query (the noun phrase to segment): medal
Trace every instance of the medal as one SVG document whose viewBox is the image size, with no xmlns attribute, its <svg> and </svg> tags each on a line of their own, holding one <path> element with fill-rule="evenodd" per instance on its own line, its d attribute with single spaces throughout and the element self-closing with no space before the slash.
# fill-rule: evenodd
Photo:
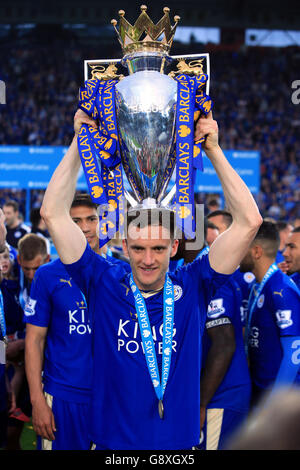
<svg viewBox="0 0 300 470">
<path fill-rule="evenodd" d="M 158 403 L 158 410 L 160 418 L 163 419 L 164 417 L 164 410 L 163 401 L 160 399 Z"/>
</svg>

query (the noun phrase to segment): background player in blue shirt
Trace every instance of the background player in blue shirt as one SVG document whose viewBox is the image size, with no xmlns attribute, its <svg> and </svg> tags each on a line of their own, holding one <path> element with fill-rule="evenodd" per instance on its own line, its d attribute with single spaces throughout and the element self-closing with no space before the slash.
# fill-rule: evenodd
<svg viewBox="0 0 300 470">
<path fill-rule="evenodd" d="M 94 254 L 87 244 L 85 237 L 70 217 L 69 211 L 75 188 L 80 163 L 76 136 L 62 161 L 54 173 L 46 191 L 41 212 L 60 257 L 66 268 L 84 292 L 93 315 L 94 362 L 93 377 L 91 439 L 99 446 L 114 449 L 179 449 L 190 448 L 199 442 L 200 428 L 200 386 L 199 382 L 201 346 L 200 334 L 203 329 L 206 312 L 207 299 L 236 268 L 253 238 L 262 220 L 251 194 L 241 179 L 228 163 L 218 144 L 218 124 L 210 117 L 198 120 L 195 138 L 206 135 L 205 152 L 212 162 L 222 182 L 226 200 L 233 216 L 231 227 L 216 240 L 211 249 L 208 257 L 170 274 L 173 290 L 166 274 L 168 270 L 170 256 L 176 253 L 178 240 L 174 239 L 170 229 L 159 225 L 152 227 L 147 219 L 141 227 L 130 224 L 127 238 L 123 243 L 124 253 L 129 257 L 131 268 L 130 275 L 120 267 L 109 263 Z M 163 356 L 173 353 L 165 392 L 159 400 L 155 392 L 160 382 L 152 377 L 157 368 L 153 366 L 151 379 L 147 369 L 146 354 L 150 365 L 147 340 L 145 346 L 143 341 L 151 335 L 156 344 L 154 356 L 158 357 L 159 367 Z M 161 326 L 163 319 L 163 310 L 168 311 L 166 306 L 174 306 L 174 323 L 172 345 L 161 351 Z M 141 318 L 141 308 L 145 304 L 149 314 L 151 327 L 144 329 L 135 321 L 137 315 Z M 74 131 L 78 133 L 82 122 L 87 122 L 96 127 L 95 123 L 82 113 L 78 113 Z M 146 291 L 146 297 L 139 296 L 140 291 Z M 162 399 L 165 407 L 164 415 L 162 408 Z M 223 256 L 230 252 L 230 257 Z"/>
<path fill-rule="evenodd" d="M 5 221 L 7 229 L 6 241 L 11 247 L 17 248 L 19 240 L 27 233 L 30 233 L 31 230 L 29 226 L 20 221 L 19 205 L 15 200 L 10 200 L 5 202 L 3 206 L 3 210 L 5 217 Z"/>
<path fill-rule="evenodd" d="M 7 345 L 6 352 L 6 366 L 10 380 L 10 387 L 13 392 L 14 397 L 19 403 L 19 393 L 22 388 L 25 373 L 24 364 L 24 348 L 25 326 L 23 319 L 23 311 L 18 301 L 19 293 L 19 284 L 18 280 L 14 275 L 14 270 L 13 261 L 10 257 L 9 248 L 7 245 L 1 254 L 0 252 L 0 270 L 2 267 L 2 279 L 0 286 L 3 297 L 3 303 L 6 326 Z M 10 418 L 16 418 L 20 420 L 22 415 L 23 418 L 29 421 L 29 418 L 25 416 L 20 408 L 10 409 Z M 15 429 L 10 429 L 7 444 L 10 448 L 15 449 L 17 441 L 10 436 L 18 433 Z M 10 425 L 16 421 L 10 420 Z M 11 443 L 15 441 L 15 444 Z"/>
<path fill-rule="evenodd" d="M 242 295 L 240 285 L 235 281 L 236 277 L 234 272 L 229 280 L 219 289 L 209 304 L 206 326 L 203 338 L 203 360 L 201 380 L 201 406 L 200 410 L 201 418 L 201 433 L 200 444 L 196 447 L 201 450 L 213 450 L 223 448 L 224 443 L 240 424 L 248 413 L 250 400 L 251 385 L 249 372 L 243 342 L 243 332 Z M 224 211 L 218 211 L 216 219 L 222 234 L 232 223 L 232 215 Z M 184 250 L 183 258 L 190 262 L 199 257 L 207 256 L 209 251 L 208 245 L 205 246 L 198 252 Z M 207 230 L 209 221 L 204 222 L 204 235 L 207 242 Z"/>
<path fill-rule="evenodd" d="M 82 293 L 65 269 L 61 261 L 58 259 L 39 268 L 34 278 L 25 311 L 26 331 L 26 369 L 33 408 L 33 426 L 38 435 L 42 437 L 42 448 L 46 450 L 87 450 L 90 444 L 88 436 L 88 417 L 91 385 L 92 355 L 91 335 L 92 323 L 85 299 Z M 82 231 L 88 243 L 95 253 L 100 254 L 99 241 L 97 234 L 98 218 L 97 207 L 87 194 L 79 194 L 74 198 L 70 212 L 72 219 Z"/>
<path fill-rule="evenodd" d="M 206 416 L 202 429 L 199 449 L 212 450 L 222 449 L 228 438 L 241 424 L 248 414 L 251 394 L 251 381 L 244 347 L 243 330 L 240 307 L 241 303 L 241 293 L 239 285 L 235 281 L 234 276 L 230 276 L 229 281 L 219 289 L 209 304 L 207 316 L 206 327 L 203 338 L 203 366 L 200 384 L 201 388 L 201 400 L 202 416 Z"/>
<path fill-rule="evenodd" d="M 18 249 L 17 260 L 19 264 L 19 269 L 13 272 L 18 274 L 18 281 L 6 281 L 5 279 L 5 291 L 3 291 L 7 322 L 10 329 L 11 339 L 8 344 L 6 353 L 8 359 L 18 360 L 19 376 L 22 368 L 23 370 L 23 379 L 20 385 L 18 383 L 19 391 L 17 399 L 17 408 L 13 414 L 9 419 L 8 426 L 7 450 L 17 450 L 21 448 L 20 439 L 24 424 L 24 420 L 28 420 L 31 415 L 31 408 L 28 385 L 25 374 L 24 358 L 25 338 L 25 324 L 23 321 L 23 311 L 33 277 L 38 267 L 49 261 L 49 257 L 45 240 L 35 234 L 28 233 L 18 240 Z M 8 287 L 7 283 L 11 283 L 12 285 Z M 11 378 L 11 373 L 8 377 Z"/>
<path fill-rule="evenodd" d="M 240 286 L 236 281 L 236 273 L 217 291 L 209 305 L 206 325 L 203 338 L 203 362 L 200 382 L 201 386 L 201 396 L 200 418 L 201 432 L 200 443 L 196 448 L 200 450 L 212 450 L 221 449 L 228 438 L 240 425 L 247 415 L 249 410 L 251 390 L 251 381 L 244 346 L 243 336 L 244 316 L 242 309 L 242 294 Z M 205 243 L 200 250 L 186 250 L 187 240 L 180 240 L 179 247 L 182 261 L 186 264 L 208 255 L 209 249 L 207 239 L 210 220 L 204 220 L 204 233 Z M 232 224 L 232 216 L 227 212 L 219 210 L 216 216 L 222 233 Z M 253 273 L 246 273 L 253 278 Z M 247 274 L 239 273 L 241 277 Z"/>
<path fill-rule="evenodd" d="M 259 230 L 247 254 L 242 261 L 240 269 L 246 271 L 252 271 L 256 277 L 256 282 L 249 297 L 246 341 L 253 387 L 253 403 L 256 403 L 263 393 L 270 389 L 274 389 L 280 386 L 299 382 L 300 377 L 299 372 L 300 361 L 299 357 L 300 347 L 300 292 L 288 276 L 281 271 L 275 262 L 279 243 L 279 236 L 275 225 L 271 222 L 264 221 Z"/>
<path fill-rule="evenodd" d="M 247 308 L 249 295 L 254 279 L 253 273 L 249 272 L 242 273 L 239 268 L 233 273 L 233 276 L 240 288 L 241 294 L 241 307 L 240 305 L 241 313 L 241 317 L 244 326 L 247 312 Z M 207 216 L 207 220 L 212 222 L 218 229 L 220 235 L 229 228 L 232 222 L 232 214 L 227 210 L 220 209 L 210 212 Z"/>
</svg>

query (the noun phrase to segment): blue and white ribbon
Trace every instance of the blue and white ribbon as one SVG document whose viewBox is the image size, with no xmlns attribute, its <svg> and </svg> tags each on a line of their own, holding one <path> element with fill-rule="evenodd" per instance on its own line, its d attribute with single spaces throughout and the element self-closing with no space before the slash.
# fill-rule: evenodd
<svg viewBox="0 0 300 470">
<path fill-rule="evenodd" d="M 115 234 L 118 230 L 122 229 L 124 220 L 123 179 L 115 107 L 115 80 L 106 81 L 88 80 L 84 88 L 80 90 L 80 98 L 78 107 L 100 122 L 98 129 L 82 124 L 78 138 L 78 148 L 91 199 L 100 206 L 99 221 L 99 229 L 100 247 L 106 244 Z"/>
<path fill-rule="evenodd" d="M 203 166 L 201 146 L 204 138 L 200 139 L 198 142 L 194 142 L 194 119 L 197 112 L 207 115 L 212 110 L 212 102 L 210 98 L 204 91 L 204 87 L 208 77 L 204 73 L 198 77 L 192 77 L 182 74 L 176 78 L 178 85 L 176 115 L 176 216 L 176 222 L 180 229 L 187 235 L 192 238 L 195 234 L 194 195 L 195 170 L 199 169 L 203 172 Z"/>
<path fill-rule="evenodd" d="M 145 301 L 136 284 L 131 273 L 130 280 L 130 286 L 134 297 L 137 316 L 147 365 L 151 380 L 158 400 L 162 400 L 164 395 L 169 375 L 171 364 L 174 317 L 174 290 L 172 282 L 167 274 L 164 286 L 164 296 L 163 300 L 164 304 L 163 317 L 162 365 L 161 378 L 160 377 L 152 331 Z"/>
<path fill-rule="evenodd" d="M 264 287 L 267 282 L 279 269 L 275 262 L 269 268 L 265 274 L 261 282 L 258 286 L 256 284 L 253 285 L 249 296 L 248 307 L 248 311 L 246 327 L 245 334 L 245 346 L 247 354 L 248 352 L 248 342 L 250 334 L 252 317 L 259 298 Z M 255 297 L 254 293 L 256 286 L 257 287 Z"/>
</svg>

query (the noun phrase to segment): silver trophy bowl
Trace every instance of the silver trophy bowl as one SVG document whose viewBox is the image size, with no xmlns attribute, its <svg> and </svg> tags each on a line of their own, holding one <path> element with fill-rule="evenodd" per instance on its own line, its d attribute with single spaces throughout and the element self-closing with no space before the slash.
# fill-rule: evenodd
<svg viewBox="0 0 300 470">
<path fill-rule="evenodd" d="M 145 205 L 144 201 L 149 201 L 151 206 L 159 206 L 166 194 L 167 188 L 175 166 L 174 149 L 174 136 L 176 113 L 177 89 L 177 82 L 170 77 L 162 73 L 163 64 L 166 59 L 159 56 L 148 55 L 145 53 L 137 56 L 125 57 L 124 61 L 128 67 L 130 75 L 121 80 L 116 86 L 116 112 L 119 131 L 122 162 L 125 174 L 133 192 L 133 200 L 132 205 Z"/>
</svg>

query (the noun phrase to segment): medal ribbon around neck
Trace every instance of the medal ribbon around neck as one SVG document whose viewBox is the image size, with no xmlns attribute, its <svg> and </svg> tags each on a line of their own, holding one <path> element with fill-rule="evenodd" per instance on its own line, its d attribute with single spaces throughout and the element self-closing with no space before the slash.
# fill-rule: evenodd
<svg viewBox="0 0 300 470">
<path fill-rule="evenodd" d="M 163 302 L 164 306 L 163 313 L 163 340 L 162 344 L 163 350 L 161 380 L 160 377 L 155 348 L 152 332 L 145 301 L 134 280 L 131 273 L 130 280 L 130 286 L 134 297 L 137 316 L 147 365 L 151 380 L 157 397 L 161 406 L 169 375 L 171 363 L 174 316 L 174 290 L 172 282 L 167 274 L 166 277 L 163 294 Z"/>
<path fill-rule="evenodd" d="M 254 299 L 252 300 L 254 292 L 254 289 L 255 285 L 253 285 L 249 296 L 248 307 L 248 312 L 246 329 L 245 334 L 245 342 L 246 352 L 248 355 L 248 341 L 250 334 L 250 327 L 253 314 L 255 308 L 258 300 L 264 287 L 267 282 L 278 270 L 279 269 L 275 262 L 269 268 L 265 274 L 262 280 L 257 289 Z"/>
</svg>

